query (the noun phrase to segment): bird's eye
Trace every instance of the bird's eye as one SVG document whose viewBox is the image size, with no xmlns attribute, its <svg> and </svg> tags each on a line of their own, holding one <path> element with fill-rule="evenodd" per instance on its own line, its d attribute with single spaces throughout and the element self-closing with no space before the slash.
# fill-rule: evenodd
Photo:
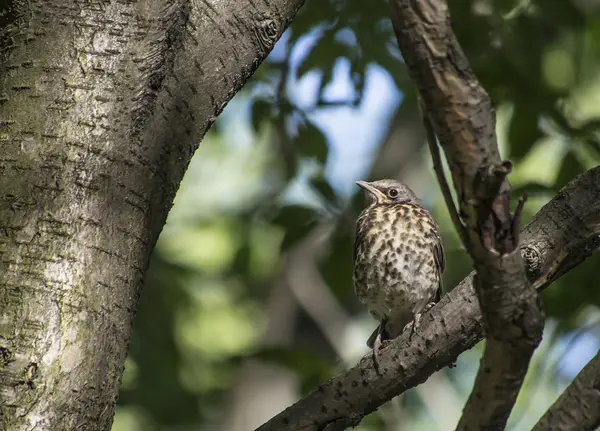
<svg viewBox="0 0 600 431">
<path fill-rule="evenodd" d="M 390 188 L 388 191 L 388 195 L 390 198 L 394 198 L 398 196 L 399 193 L 397 189 L 393 188 Z"/>
</svg>

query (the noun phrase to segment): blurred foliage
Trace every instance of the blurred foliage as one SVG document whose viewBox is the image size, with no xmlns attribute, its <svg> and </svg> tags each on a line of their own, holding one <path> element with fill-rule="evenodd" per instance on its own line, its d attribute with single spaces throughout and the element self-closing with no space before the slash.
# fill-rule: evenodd
<svg viewBox="0 0 600 431">
<path fill-rule="evenodd" d="M 193 159 L 157 247 L 141 298 L 114 427 L 114 431 L 228 429 L 225 424 L 247 407 L 251 416 L 237 421 L 235 430 L 251 429 L 338 370 L 351 364 L 367 351 L 363 344 L 375 324 L 354 297 L 352 286 L 352 247 L 355 219 L 363 203 L 351 180 L 380 177 L 380 169 L 397 147 L 409 148 L 409 142 L 394 139 L 405 127 L 420 128 L 420 124 L 404 124 L 402 120 L 417 111 L 413 89 L 393 35 L 386 1 L 325 0 L 306 4 L 266 62 L 222 114 Z M 597 0 L 466 0 L 450 2 L 454 29 L 475 72 L 497 106 L 499 139 L 503 156 L 516 162 L 511 179 L 515 199 L 525 193 L 530 196 L 524 216 L 527 222 L 562 186 L 600 160 L 600 8 Z M 544 343 L 538 350 L 511 421 L 512 429 L 528 429 L 598 347 L 600 291 L 596 272 L 598 254 L 543 292 L 543 305 L 549 321 Z M 437 378 L 364 419 L 360 430 L 451 429 L 470 390 L 482 346 L 461 355 L 456 368 L 438 373 Z M 446 288 L 451 288 L 471 270 L 470 259 L 461 248 L 436 185 L 423 139 L 414 144 L 396 175 L 417 190 L 442 226 L 447 253 Z M 235 395 L 260 380 L 260 391 L 235 404 Z M 434 385 L 434 394 L 446 394 L 433 409 L 427 385 Z M 384 120 L 367 115 L 382 106 L 389 112 Z M 368 139 L 359 137 L 364 125 Z"/>
</svg>

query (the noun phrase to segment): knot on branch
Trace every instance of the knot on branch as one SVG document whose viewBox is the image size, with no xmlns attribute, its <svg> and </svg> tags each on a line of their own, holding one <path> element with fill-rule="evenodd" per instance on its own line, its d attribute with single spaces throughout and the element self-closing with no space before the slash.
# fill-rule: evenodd
<svg viewBox="0 0 600 431">
<path fill-rule="evenodd" d="M 259 54 L 265 55 L 270 52 L 275 43 L 279 38 L 280 34 L 280 30 L 276 20 L 265 14 L 261 14 L 256 17 L 256 25 L 253 26 L 253 30 L 255 38 L 255 43 L 259 50 Z"/>
<path fill-rule="evenodd" d="M 586 258 L 587 257 L 591 256 L 591 254 L 599 249 L 600 249 L 600 234 L 596 234 L 598 235 L 594 235 L 590 241 L 584 245 L 583 250 L 583 254 Z"/>
<path fill-rule="evenodd" d="M 526 266 L 526 272 L 527 276 L 530 281 L 537 279 L 541 275 L 542 265 L 543 261 L 541 252 L 533 245 L 529 245 L 521 247 L 521 255 L 525 262 Z"/>
</svg>

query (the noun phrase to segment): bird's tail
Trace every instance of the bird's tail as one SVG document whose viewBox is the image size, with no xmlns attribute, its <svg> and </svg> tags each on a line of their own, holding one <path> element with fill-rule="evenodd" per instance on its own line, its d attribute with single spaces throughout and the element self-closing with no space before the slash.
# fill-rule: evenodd
<svg viewBox="0 0 600 431">
<path fill-rule="evenodd" d="M 371 335 L 368 339 L 366 344 L 371 350 L 374 346 L 374 343 L 376 338 L 379 331 L 379 327 L 381 324 L 377 326 Z"/>
</svg>

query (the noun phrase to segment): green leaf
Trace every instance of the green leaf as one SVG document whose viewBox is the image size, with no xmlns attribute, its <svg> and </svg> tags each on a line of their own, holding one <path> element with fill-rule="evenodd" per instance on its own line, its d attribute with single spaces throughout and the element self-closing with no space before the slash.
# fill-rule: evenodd
<svg viewBox="0 0 600 431">
<path fill-rule="evenodd" d="M 517 187 L 512 190 L 512 197 L 516 199 L 520 198 L 523 195 L 531 196 L 542 195 L 548 195 L 546 194 L 555 195 L 555 188 L 540 183 L 534 182 L 530 182 Z"/>
<path fill-rule="evenodd" d="M 587 29 L 587 34 L 590 46 L 594 51 L 594 53 L 596 56 L 600 55 L 600 20 L 596 19 L 590 22 Z"/>
<path fill-rule="evenodd" d="M 510 157 L 515 161 L 522 159 L 531 149 L 537 140 L 544 136 L 538 125 L 538 118 L 539 112 L 536 106 L 521 100 L 515 106 L 513 114 L 511 119 L 509 132 L 510 152 Z"/>
<path fill-rule="evenodd" d="M 301 391 L 305 394 L 320 383 L 332 377 L 332 367 L 326 360 L 307 350 L 299 348 L 284 347 L 278 346 L 267 346 L 253 353 L 251 357 L 283 366 L 291 370 L 296 372 L 301 379 Z"/>
<path fill-rule="evenodd" d="M 299 154 L 306 157 L 313 157 L 323 164 L 326 162 L 328 151 L 328 146 L 327 139 L 323 132 L 314 124 L 307 120 L 305 123 L 299 126 L 298 136 L 296 138 L 296 142 L 295 146 Z"/>
<path fill-rule="evenodd" d="M 273 221 L 274 224 L 282 227 L 285 231 L 285 235 L 281 246 L 282 250 L 286 250 L 306 236 L 313 228 L 317 222 L 314 211 L 309 208 L 297 205 L 282 207 L 277 217 Z"/>
<path fill-rule="evenodd" d="M 598 289 L 598 267 L 600 264 L 600 253 L 596 252 L 574 270 L 570 271 L 562 277 L 553 283 L 552 287 L 547 289 L 542 292 L 542 298 L 545 315 L 549 318 L 559 319 L 567 324 L 571 323 L 573 328 L 579 326 L 580 322 L 576 318 L 581 316 L 581 310 L 590 303 L 600 307 L 600 289 Z"/>
<path fill-rule="evenodd" d="M 580 27 L 586 23 L 586 17 L 581 9 L 576 6 L 575 2 L 567 1 L 558 1 L 538 0 L 536 1 L 538 9 L 545 19 L 551 22 L 559 23 L 561 27 Z"/>
<path fill-rule="evenodd" d="M 596 138 L 591 138 L 589 139 L 585 139 L 583 140 L 584 144 L 591 148 L 595 151 L 600 152 L 600 141 Z"/>
<path fill-rule="evenodd" d="M 337 200 L 337 196 L 333 189 L 327 180 L 321 177 L 311 180 L 311 185 L 318 191 L 321 196 L 329 202 L 334 202 Z"/>
<path fill-rule="evenodd" d="M 338 57 L 333 50 L 334 36 L 334 32 L 329 30 L 325 30 L 317 37 L 313 46 L 306 56 L 299 62 L 297 72 L 298 79 L 300 79 L 311 70 L 315 69 L 319 70 L 326 65 L 334 63 L 336 58 Z"/>
<path fill-rule="evenodd" d="M 289 42 L 294 43 L 300 38 L 309 34 L 319 27 L 323 27 L 323 25 L 331 26 L 331 22 L 337 15 L 334 3 L 335 2 L 327 1 L 313 3 L 309 2 L 301 8 L 294 19 L 290 28 L 290 35 Z"/>
<path fill-rule="evenodd" d="M 358 106 L 362 100 L 364 91 L 365 79 L 367 71 L 367 64 L 364 59 L 365 58 L 361 58 L 351 62 L 351 79 L 356 93 L 355 106 Z"/>
<path fill-rule="evenodd" d="M 352 278 L 353 272 L 353 259 L 354 227 L 353 223 L 348 222 L 340 225 L 335 233 L 332 237 L 328 255 L 321 261 L 319 268 L 325 281 L 331 288 L 333 293 L 341 300 L 349 300 L 356 305 L 356 301 L 353 290 L 353 282 Z"/>
<path fill-rule="evenodd" d="M 332 30 L 325 30 L 318 38 L 315 44 L 307 55 L 300 61 L 297 72 L 298 79 L 302 78 L 305 74 L 312 70 L 318 70 L 322 72 L 319 86 L 318 97 L 322 99 L 324 88 L 332 81 L 333 75 L 333 70 L 337 60 L 341 57 L 347 58 L 352 61 L 356 57 L 355 48 L 335 39 L 335 32 Z"/>
<path fill-rule="evenodd" d="M 559 190 L 575 177 L 581 173 L 585 170 L 584 166 L 582 165 L 574 151 L 568 151 L 564 158 L 560 169 L 555 182 L 555 189 Z"/>
<path fill-rule="evenodd" d="M 494 12 L 500 14 L 504 15 L 510 12 L 517 7 L 521 5 L 522 1 L 520 0 L 496 0 L 493 2 L 494 6 Z"/>
<path fill-rule="evenodd" d="M 252 105 L 251 110 L 251 117 L 253 129 L 256 131 L 259 131 L 261 124 L 265 121 L 271 118 L 272 107 L 271 103 L 265 100 L 261 99 L 256 99 Z"/>
<path fill-rule="evenodd" d="M 600 119 L 596 118 L 593 119 L 588 121 L 580 127 L 583 133 L 590 134 L 596 134 L 600 133 Z"/>
<path fill-rule="evenodd" d="M 317 98 L 320 102 L 324 97 L 324 92 L 325 88 L 333 79 L 333 75 L 334 63 L 329 63 L 324 65 L 320 79 L 319 87 L 317 91 Z"/>
</svg>

